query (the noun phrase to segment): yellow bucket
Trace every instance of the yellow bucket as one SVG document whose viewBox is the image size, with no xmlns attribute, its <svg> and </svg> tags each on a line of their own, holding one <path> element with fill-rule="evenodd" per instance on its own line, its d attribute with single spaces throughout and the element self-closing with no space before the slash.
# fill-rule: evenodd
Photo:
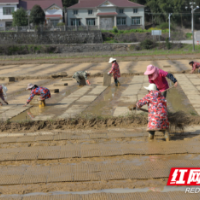
<svg viewBox="0 0 200 200">
<path fill-rule="evenodd" d="M 46 103 L 45 105 L 45 100 L 40 100 L 39 103 L 39 108 L 41 108 L 45 107 Z"/>
</svg>

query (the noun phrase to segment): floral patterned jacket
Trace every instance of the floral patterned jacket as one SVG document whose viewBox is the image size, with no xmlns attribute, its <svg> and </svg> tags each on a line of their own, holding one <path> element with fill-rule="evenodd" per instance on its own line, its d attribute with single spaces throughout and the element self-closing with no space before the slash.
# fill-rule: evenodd
<svg viewBox="0 0 200 200">
<path fill-rule="evenodd" d="M 109 72 L 110 75 L 112 73 L 114 78 L 119 78 L 120 76 L 120 71 L 119 66 L 117 62 L 114 62 L 112 65 L 112 67 L 110 71 Z"/>
<path fill-rule="evenodd" d="M 148 128 L 146 129 L 151 130 L 165 130 L 169 128 L 168 114 L 167 111 L 167 105 L 165 97 L 158 91 L 150 91 L 145 97 L 137 102 L 137 105 L 139 108 L 147 104 L 148 106 Z"/>
</svg>

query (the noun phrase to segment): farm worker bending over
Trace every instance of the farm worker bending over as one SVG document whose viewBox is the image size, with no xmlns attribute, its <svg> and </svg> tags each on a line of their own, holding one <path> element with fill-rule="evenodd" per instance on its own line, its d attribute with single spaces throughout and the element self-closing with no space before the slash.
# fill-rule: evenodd
<svg viewBox="0 0 200 200">
<path fill-rule="evenodd" d="M 120 76 L 120 71 L 119 66 L 116 60 L 116 59 L 111 57 L 109 60 L 109 63 L 112 63 L 112 67 L 110 71 L 109 70 L 108 75 L 111 74 L 113 74 L 114 81 L 116 86 L 120 86 L 120 81 L 119 83 L 118 79 Z"/>
<path fill-rule="evenodd" d="M 162 70 L 152 65 L 147 66 L 147 69 L 145 73 L 144 74 L 144 75 L 148 75 L 149 81 L 149 83 L 154 83 L 157 87 L 157 89 L 161 92 L 163 92 L 165 93 L 163 94 L 166 99 L 167 93 L 168 92 L 164 92 L 166 90 L 170 88 L 169 87 L 168 83 L 166 79 L 166 77 L 170 79 L 174 84 L 174 87 L 177 87 L 178 84 L 177 81 L 172 74 Z"/>
<path fill-rule="evenodd" d="M 192 61 L 188 64 L 192 66 L 192 71 L 189 73 L 193 73 L 196 69 L 199 69 L 200 65 L 200 63 Z"/>
<path fill-rule="evenodd" d="M 23 106 L 25 106 L 30 103 L 30 102 L 33 98 L 35 95 L 41 95 L 39 99 L 41 100 L 45 100 L 46 99 L 51 98 L 51 96 L 50 92 L 47 88 L 36 86 L 38 85 L 28 84 L 27 89 L 27 90 L 31 90 L 31 94 L 27 101 L 27 103 Z"/>
<path fill-rule="evenodd" d="M 149 139 L 154 139 L 154 137 L 155 131 L 162 130 L 165 135 L 165 139 L 168 141 L 170 140 L 169 135 L 169 130 L 168 132 L 169 126 L 169 124 L 167 110 L 167 105 L 165 97 L 162 95 L 160 91 L 157 91 L 157 88 L 155 84 L 151 84 L 147 87 L 143 87 L 148 90 L 149 93 L 142 99 L 137 102 L 137 107 L 140 108 L 145 105 L 147 104 L 148 106 L 148 126 L 147 130 L 149 133 Z"/>
<path fill-rule="evenodd" d="M 76 79 L 76 80 L 80 87 L 81 79 L 85 79 L 85 81 L 86 81 L 88 85 L 92 85 L 91 84 L 87 77 L 90 76 L 90 73 L 86 71 L 78 71 L 74 73 L 73 78 Z"/>
<path fill-rule="evenodd" d="M 2 100 L 3 101 L 8 105 L 8 102 L 5 100 L 7 88 L 3 85 L 0 85 L 0 97 Z M 0 102 L 1 107 L 2 105 L 2 103 Z"/>
</svg>

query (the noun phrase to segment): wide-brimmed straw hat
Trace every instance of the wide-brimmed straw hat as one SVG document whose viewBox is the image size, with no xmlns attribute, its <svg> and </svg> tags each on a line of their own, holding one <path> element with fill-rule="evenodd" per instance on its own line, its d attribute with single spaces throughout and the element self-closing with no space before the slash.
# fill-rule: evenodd
<svg viewBox="0 0 200 200">
<path fill-rule="evenodd" d="M 28 84 L 26 89 L 29 90 L 27 89 L 31 89 L 35 86 L 31 83 Z"/>
<path fill-rule="evenodd" d="M 111 62 L 116 61 L 116 58 L 112 58 L 112 57 L 109 59 L 109 63 L 113 63 Z"/>
<path fill-rule="evenodd" d="M 149 86 L 148 87 L 144 87 L 146 90 L 151 91 L 156 91 L 157 89 L 156 85 L 154 84 L 149 84 Z"/>
<path fill-rule="evenodd" d="M 152 65 L 148 65 L 147 68 L 147 69 L 144 74 L 145 75 L 150 75 L 154 73 L 156 70 L 158 68 Z"/>
</svg>

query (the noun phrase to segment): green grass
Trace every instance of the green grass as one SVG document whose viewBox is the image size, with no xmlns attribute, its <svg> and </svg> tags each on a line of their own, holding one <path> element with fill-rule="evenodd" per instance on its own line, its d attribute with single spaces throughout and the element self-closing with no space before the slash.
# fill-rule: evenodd
<svg viewBox="0 0 200 200">
<path fill-rule="evenodd" d="M 186 38 L 188 39 L 192 39 L 191 36 L 192 38 L 192 33 L 186 33 Z"/>
<path fill-rule="evenodd" d="M 197 45 L 195 46 L 196 50 L 194 53 L 192 50 L 192 45 L 188 44 L 184 44 L 186 45 L 183 45 L 183 48 L 176 50 L 166 50 L 154 49 L 142 51 L 127 52 L 126 54 L 121 54 L 117 52 L 115 52 L 117 53 L 111 56 L 115 57 L 121 57 L 138 56 L 144 56 L 163 55 L 176 55 L 193 54 L 200 53 L 200 45 Z M 110 56 L 110 55 L 105 53 L 104 55 L 102 52 L 102 55 L 91 55 L 93 56 L 88 55 L 66 56 L 61 57 L 60 55 L 53 55 L 47 54 L 47 56 L 37 57 L 35 57 L 26 55 L 25 54 L 23 58 L 22 55 L 18 58 L 12 58 L 8 56 L 0 57 L 0 60 L 12 60 L 16 61 L 25 60 L 33 60 L 52 59 L 57 59 L 76 58 L 109 58 Z"/>
<path fill-rule="evenodd" d="M 160 28 L 151 28 L 147 30 L 145 29 L 138 29 L 124 30 L 120 30 L 116 31 L 116 29 L 110 30 L 101 30 L 102 33 L 106 33 L 104 32 L 115 34 L 123 34 L 138 33 L 147 33 L 152 31 L 153 30 L 161 30 Z M 167 29 L 161 31 L 163 32 L 161 33 L 167 33 L 170 31 Z"/>
</svg>

